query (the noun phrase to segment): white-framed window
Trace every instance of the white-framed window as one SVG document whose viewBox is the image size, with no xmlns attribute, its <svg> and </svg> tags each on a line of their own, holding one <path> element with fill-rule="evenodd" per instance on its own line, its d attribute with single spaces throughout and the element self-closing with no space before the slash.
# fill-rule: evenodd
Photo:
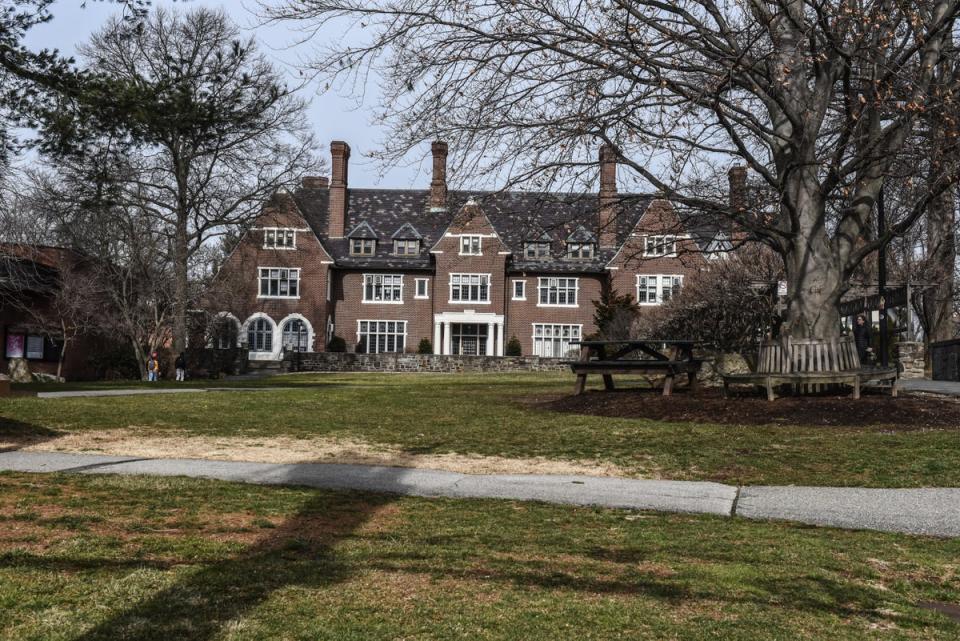
<svg viewBox="0 0 960 641">
<path fill-rule="evenodd" d="M 289 249 L 291 250 L 296 248 L 296 230 L 288 228 L 264 228 L 264 238 L 263 249 Z"/>
<path fill-rule="evenodd" d="M 512 300 L 526 300 L 526 295 L 525 290 L 526 280 L 512 280 Z"/>
<path fill-rule="evenodd" d="M 294 318 L 287 321 L 281 328 L 281 338 L 283 348 L 288 351 L 299 352 L 307 352 L 309 345 L 309 332 L 306 324 L 303 320 Z"/>
<path fill-rule="evenodd" d="M 552 277 L 541 277 L 539 280 L 539 287 L 538 306 L 554 306 L 577 307 L 578 294 L 578 278 Z"/>
<path fill-rule="evenodd" d="M 259 298 L 299 298 L 300 268 L 287 268 L 259 267 Z"/>
<path fill-rule="evenodd" d="M 450 303 L 490 303 L 490 274 L 450 274 Z"/>
<path fill-rule="evenodd" d="M 594 243 L 567 243 L 567 258 L 572 259 L 592 259 L 594 256 Z"/>
<path fill-rule="evenodd" d="M 570 343 L 581 340 L 582 330 L 582 325 L 549 324 L 533 323 L 533 345 L 534 355 L 543 357 L 554 358 L 566 357 L 577 351 L 577 347 Z"/>
<path fill-rule="evenodd" d="M 266 318 L 261 317 L 250 322 L 247 327 L 247 345 L 249 350 L 253 352 L 273 352 L 273 340 L 274 326 L 271 320 Z"/>
<path fill-rule="evenodd" d="M 394 246 L 393 253 L 398 256 L 415 256 L 419 255 L 420 247 L 420 240 L 394 240 Z"/>
<path fill-rule="evenodd" d="M 653 235 L 645 237 L 644 251 L 644 255 L 652 257 L 675 256 L 677 252 L 677 240 L 676 236 L 670 235 Z"/>
<path fill-rule="evenodd" d="M 465 235 L 460 237 L 460 255 L 481 255 L 481 236 L 477 235 Z"/>
<path fill-rule="evenodd" d="M 425 278 L 416 278 L 415 281 L 415 299 L 425 299 L 429 298 L 429 279 Z"/>
<path fill-rule="evenodd" d="M 363 293 L 363 303 L 385 303 L 398 304 L 402 303 L 403 283 L 403 275 L 387 274 L 365 274 L 363 277 L 364 284 Z"/>
<path fill-rule="evenodd" d="M 350 254 L 360 256 L 370 256 L 374 255 L 376 248 L 376 239 L 351 239 L 350 244 Z"/>
<path fill-rule="evenodd" d="M 529 260 L 541 260 L 550 258 L 550 243 L 546 242 L 527 242 L 524 246 L 524 257 Z"/>
<path fill-rule="evenodd" d="M 360 353 L 382 353 L 403 352 L 406 344 L 407 321 L 363 320 L 358 320 L 358 326 L 356 351 Z"/>
<path fill-rule="evenodd" d="M 637 275 L 637 300 L 639 305 L 660 305 L 669 300 L 678 293 L 682 285 L 683 275 Z"/>
</svg>

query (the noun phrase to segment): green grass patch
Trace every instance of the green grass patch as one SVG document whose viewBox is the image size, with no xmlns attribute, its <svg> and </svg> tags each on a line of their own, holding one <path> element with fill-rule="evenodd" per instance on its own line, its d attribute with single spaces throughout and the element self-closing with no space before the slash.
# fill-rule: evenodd
<svg viewBox="0 0 960 641">
<path fill-rule="evenodd" d="M 450 453 L 595 461 L 617 465 L 629 475 L 748 484 L 789 484 L 893 487 L 960 486 L 960 430 L 898 430 L 885 426 L 845 427 L 713 425 L 563 414 L 535 407 L 529 400 L 570 393 L 573 379 L 566 373 L 542 374 L 464 375 L 309 375 L 268 378 L 270 386 L 296 388 L 251 392 L 211 392 L 200 394 L 60 399 L 12 398 L 0 403 L 0 436 L 54 436 L 63 431 L 134 429 L 146 435 L 167 433 L 257 439 L 279 436 L 298 438 L 350 438 L 418 454 Z"/>
<path fill-rule="evenodd" d="M 960 603 L 960 541 L 814 528 L 786 524 L 499 501 L 433 500 L 245 485 L 175 478 L 0 474 L 0 514 L 7 515 L 0 541 L 0 640 L 231 640 L 524 639 L 792 639 L 957 639 L 960 624 L 917 605 L 924 601 Z M 28 501 L 44 520 L 18 520 L 18 505 Z M 59 497 L 43 491 L 51 486 L 62 491 Z"/>
</svg>

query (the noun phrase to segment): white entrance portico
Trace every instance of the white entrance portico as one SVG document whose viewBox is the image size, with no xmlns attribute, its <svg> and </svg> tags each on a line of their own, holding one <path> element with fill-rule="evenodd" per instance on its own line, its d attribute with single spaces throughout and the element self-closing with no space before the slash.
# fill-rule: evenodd
<svg viewBox="0 0 960 641">
<path fill-rule="evenodd" d="M 463 310 L 465 311 L 439 313 L 434 315 L 434 353 L 446 355 L 491 355 L 502 356 L 504 352 L 504 316 L 492 313 L 478 312 L 474 310 Z"/>
</svg>

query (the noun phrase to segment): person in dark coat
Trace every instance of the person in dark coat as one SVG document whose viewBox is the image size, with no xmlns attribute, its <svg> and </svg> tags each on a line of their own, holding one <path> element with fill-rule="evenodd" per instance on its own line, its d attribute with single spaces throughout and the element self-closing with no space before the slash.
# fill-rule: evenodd
<svg viewBox="0 0 960 641">
<path fill-rule="evenodd" d="M 853 336 L 859 359 L 862 365 L 866 365 L 868 361 L 868 350 L 870 346 L 870 328 L 863 313 L 856 317 L 853 329 Z"/>
<path fill-rule="evenodd" d="M 178 356 L 175 361 L 176 377 L 177 381 L 185 381 L 186 357 L 184 352 L 180 352 Z"/>
</svg>

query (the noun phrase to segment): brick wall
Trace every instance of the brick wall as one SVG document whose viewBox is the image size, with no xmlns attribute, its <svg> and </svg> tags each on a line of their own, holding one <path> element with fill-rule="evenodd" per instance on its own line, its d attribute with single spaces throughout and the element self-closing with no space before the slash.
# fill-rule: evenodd
<svg viewBox="0 0 960 641">
<path fill-rule="evenodd" d="M 312 350 L 322 350 L 326 347 L 327 285 L 332 260 L 308 225 L 291 197 L 285 194 L 277 194 L 266 207 L 253 226 L 244 236 L 221 270 L 210 293 L 210 306 L 232 313 L 243 324 L 255 313 L 265 314 L 278 326 L 290 315 L 299 315 L 307 320 L 313 331 Z M 299 297 L 287 299 L 259 298 L 259 267 L 300 268 Z M 291 228 L 296 230 L 296 249 L 264 249 L 264 228 Z M 279 332 L 276 332 L 274 350 L 278 351 Z"/>
<path fill-rule="evenodd" d="M 354 351 L 357 343 L 358 320 L 407 321 L 406 351 L 411 352 L 416 350 L 421 339 L 428 338 L 432 343 L 433 286 L 434 276 L 428 272 L 402 272 L 371 269 L 359 271 L 334 271 L 333 276 L 333 302 L 335 333 L 346 341 L 348 351 Z M 363 302 L 364 274 L 397 274 L 403 276 L 403 304 Z M 428 278 L 428 299 L 415 299 L 416 278 Z"/>
<path fill-rule="evenodd" d="M 525 273 L 511 275 L 507 278 L 508 290 L 506 338 L 516 336 L 520 342 L 524 354 L 533 354 L 533 323 L 542 323 L 582 325 L 582 337 L 597 331 L 593 321 L 594 308 L 592 301 L 599 299 L 605 279 L 603 275 L 566 275 Z M 576 277 L 578 281 L 577 307 L 539 306 L 539 279 L 549 277 Z M 526 282 L 526 300 L 512 300 L 513 281 L 522 280 Z"/>
<path fill-rule="evenodd" d="M 680 275 L 686 279 L 692 277 L 705 266 L 706 260 L 700 252 L 697 243 L 691 238 L 681 238 L 677 240 L 677 256 L 650 257 L 645 255 L 645 243 L 647 235 L 685 235 L 673 206 L 667 200 L 658 200 L 653 201 L 611 263 L 611 286 L 621 294 L 629 294 L 638 299 L 637 282 L 637 275 Z"/>
</svg>

